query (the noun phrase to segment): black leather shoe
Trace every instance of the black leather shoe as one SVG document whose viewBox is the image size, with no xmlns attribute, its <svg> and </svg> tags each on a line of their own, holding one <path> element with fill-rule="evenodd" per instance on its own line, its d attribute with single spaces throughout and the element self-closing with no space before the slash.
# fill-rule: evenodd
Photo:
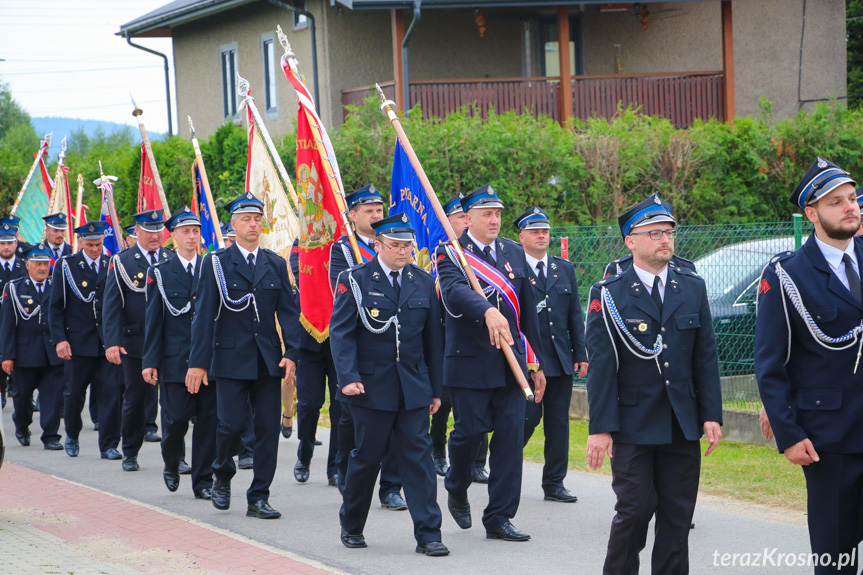
<svg viewBox="0 0 863 575">
<path fill-rule="evenodd" d="M 254 461 L 252 457 L 245 458 L 239 458 L 237 466 L 239 469 L 253 469 Z"/>
<path fill-rule="evenodd" d="M 428 556 L 436 557 L 437 556 L 447 556 L 450 552 L 448 548 L 439 541 L 431 541 L 421 545 L 417 545 L 416 550 L 417 553 L 422 553 Z"/>
<path fill-rule="evenodd" d="M 136 456 L 127 456 L 123 458 L 122 467 L 124 471 L 138 471 L 139 467 Z"/>
<path fill-rule="evenodd" d="M 153 443 L 161 441 L 161 436 L 157 432 L 151 431 L 147 431 L 144 437 L 144 442 L 153 442 Z"/>
<path fill-rule="evenodd" d="M 109 448 L 109 449 L 101 453 L 101 458 L 111 460 L 118 460 L 122 459 L 121 453 L 117 450 L 113 448 Z"/>
<path fill-rule="evenodd" d="M 381 502 L 381 506 L 388 509 L 393 510 L 407 510 L 407 505 L 400 493 L 396 492 L 392 492 L 385 497 Z"/>
<path fill-rule="evenodd" d="M 695 529 L 695 524 L 694 522 L 690 524 L 690 529 Z"/>
<path fill-rule="evenodd" d="M 65 450 L 67 454 L 71 457 L 77 457 L 79 454 L 79 441 L 76 439 L 71 439 L 67 438 L 65 445 Z"/>
<path fill-rule="evenodd" d="M 163 470 L 163 478 L 166 486 L 170 492 L 176 492 L 179 486 L 180 480 L 180 475 L 177 471 L 173 471 Z"/>
<path fill-rule="evenodd" d="M 309 466 L 305 464 L 298 460 L 294 467 L 293 473 L 295 478 L 298 482 L 303 483 L 307 482 L 309 478 L 310 472 Z"/>
<path fill-rule="evenodd" d="M 194 493 L 196 499 L 211 500 L 212 498 L 212 492 L 211 488 L 205 488 L 201 490 Z"/>
<path fill-rule="evenodd" d="M 338 475 L 334 475 L 328 478 L 328 486 L 338 486 Z"/>
<path fill-rule="evenodd" d="M 186 463 L 184 459 L 181 459 L 178 466 L 178 473 L 181 475 L 188 475 L 192 473 L 192 468 Z"/>
<path fill-rule="evenodd" d="M 471 514 L 469 500 L 459 501 L 450 494 L 448 494 L 447 506 L 454 520 L 461 529 L 469 529 L 472 525 Z"/>
<path fill-rule="evenodd" d="M 31 405 L 33 413 L 34 412 L 40 412 L 40 403 L 38 397 L 36 398 L 31 400 Z"/>
<path fill-rule="evenodd" d="M 342 527 L 340 537 L 341 541 L 345 547 L 352 548 L 366 548 L 367 546 L 363 534 L 350 534 Z"/>
<path fill-rule="evenodd" d="M 94 431 L 99 431 L 99 424 L 98 422 L 94 422 L 93 427 Z"/>
<path fill-rule="evenodd" d="M 264 519 L 275 519 L 281 517 L 281 513 L 270 506 L 267 500 L 259 500 L 254 503 L 248 504 L 246 516 L 249 517 L 254 517 Z"/>
<path fill-rule="evenodd" d="M 315 446 L 322 446 L 322 441 L 316 436 L 314 443 Z"/>
<path fill-rule="evenodd" d="M 489 480 L 488 474 L 484 467 L 474 467 L 473 482 L 483 484 L 488 484 Z"/>
<path fill-rule="evenodd" d="M 287 420 L 292 422 L 292 418 L 287 418 L 283 414 L 281 424 L 281 433 L 284 438 L 291 438 L 293 430 L 292 424 L 291 426 L 285 426 L 283 421 Z"/>
<path fill-rule="evenodd" d="M 211 500 L 214 507 L 220 510 L 225 510 L 229 509 L 230 505 L 231 491 L 230 482 L 223 482 L 215 478 L 211 492 Z"/>
<path fill-rule="evenodd" d="M 444 456 L 440 458 L 434 458 L 433 460 L 435 471 L 438 476 L 445 477 L 448 470 L 447 460 Z"/>
<path fill-rule="evenodd" d="M 572 503 L 577 502 L 578 498 L 570 492 L 564 487 L 559 487 L 553 490 L 545 492 L 544 500 L 568 503 Z"/>
<path fill-rule="evenodd" d="M 51 440 L 44 443 L 44 450 L 63 450 L 63 446 L 56 440 Z"/>
<path fill-rule="evenodd" d="M 530 540 L 530 535 L 529 535 L 518 530 L 507 520 L 496 529 L 492 530 L 487 529 L 486 534 L 487 539 L 501 539 L 505 541 L 523 542 Z"/>
<path fill-rule="evenodd" d="M 30 446 L 30 432 L 20 432 L 16 431 L 15 436 L 18 441 L 22 446 L 26 447 Z"/>
</svg>

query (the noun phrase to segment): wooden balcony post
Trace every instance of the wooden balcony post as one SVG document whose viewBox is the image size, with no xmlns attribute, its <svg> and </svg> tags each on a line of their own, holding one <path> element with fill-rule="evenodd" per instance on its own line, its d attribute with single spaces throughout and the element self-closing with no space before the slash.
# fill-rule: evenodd
<svg viewBox="0 0 863 575">
<path fill-rule="evenodd" d="M 559 95 L 560 109 L 560 121 L 563 126 L 573 116 L 572 86 L 571 63 L 569 49 L 570 30 L 569 9 L 566 5 L 558 8 L 558 26 L 560 81 L 560 91 Z"/>
<path fill-rule="evenodd" d="M 404 16 L 402 10 L 398 10 L 392 9 L 391 14 L 392 42 L 394 73 L 394 83 L 396 110 L 401 113 L 405 111 L 403 79 L 403 70 L 402 45 L 405 34 Z"/>
<path fill-rule="evenodd" d="M 734 69 L 733 34 L 732 17 L 732 0 L 722 0 L 721 6 L 722 14 L 722 44 L 723 66 L 723 112 L 725 123 L 732 123 L 735 116 L 735 92 Z"/>
</svg>

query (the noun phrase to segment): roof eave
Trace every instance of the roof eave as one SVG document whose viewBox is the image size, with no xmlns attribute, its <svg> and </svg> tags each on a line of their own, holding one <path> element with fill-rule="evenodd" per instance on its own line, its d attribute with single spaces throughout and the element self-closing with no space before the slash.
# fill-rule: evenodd
<svg viewBox="0 0 863 575">
<path fill-rule="evenodd" d="M 250 2 L 253 0 L 203 0 L 203 1 L 180 10 L 159 15 L 147 20 L 134 20 L 121 26 L 116 36 L 143 37 L 171 37 L 172 28 L 195 20 L 222 12 Z"/>
</svg>

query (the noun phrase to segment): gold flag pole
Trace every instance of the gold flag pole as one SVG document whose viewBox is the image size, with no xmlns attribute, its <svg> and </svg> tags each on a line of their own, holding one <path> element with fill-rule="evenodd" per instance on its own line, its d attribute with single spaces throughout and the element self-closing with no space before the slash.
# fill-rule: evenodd
<svg viewBox="0 0 863 575">
<path fill-rule="evenodd" d="M 136 118 L 138 125 L 147 154 L 148 160 L 154 179 L 162 206 L 165 220 L 169 219 L 171 215 L 166 196 L 156 163 L 150 141 L 145 127 L 139 118 L 144 112 L 136 104 L 130 93 L 133 105 L 133 110 L 132 115 Z"/>
<path fill-rule="evenodd" d="M 118 247 L 118 249 L 122 249 L 121 244 L 123 240 L 122 230 L 119 224 L 119 220 L 114 202 L 113 189 L 113 185 L 105 185 L 118 180 L 117 176 L 106 176 L 103 171 L 101 160 L 99 160 L 100 176 L 94 183 L 100 188 L 105 195 L 108 201 L 109 213 L 112 219 L 112 227 L 114 231 Z"/>
<path fill-rule="evenodd" d="M 79 227 L 82 215 L 82 204 L 84 188 L 84 180 L 83 175 L 79 173 L 77 179 L 78 188 L 77 193 L 75 217 L 75 227 Z M 72 234 L 73 238 L 70 238 L 72 242 L 72 247 L 73 253 L 77 252 L 77 247 L 78 241 L 77 234 Z"/>
<path fill-rule="evenodd" d="M 442 206 L 434 191 L 422 166 L 411 145 L 395 111 L 395 103 L 386 98 L 380 86 L 376 84 L 376 90 L 382 103 L 380 108 L 388 118 L 395 129 L 398 138 L 420 180 L 433 207 L 436 215 L 443 227 L 458 256 L 459 261 L 467 276 L 472 289 L 484 297 L 483 291 L 473 270 L 468 262 Z M 510 346 L 503 344 L 501 348 L 512 370 L 528 401 L 535 401 L 534 395 Z"/>
<path fill-rule="evenodd" d="M 50 145 L 51 138 L 53 133 L 48 133 L 40 143 L 39 149 L 36 155 L 36 158 L 32 165 L 10 212 L 10 215 L 14 215 L 32 178 L 39 163 L 45 153 L 47 153 L 47 149 Z"/>
<path fill-rule="evenodd" d="M 197 139 L 195 135 L 195 129 L 190 116 L 188 116 L 189 127 L 191 136 L 191 141 L 194 149 L 195 157 L 195 164 L 200 168 L 203 190 L 211 216 L 218 217 L 210 188 L 207 175 L 203 161 L 202 153 Z M 214 223 L 215 232 L 219 247 L 223 246 L 224 242 L 220 226 Z"/>
<path fill-rule="evenodd" d="M 289 198 L 293 205 L 294 212 L 298 219 L 300 212 L 299 208 L 300 202 L 299 198 L 292 184 L 285 167 L 265 126 L 252 97 L 249 92 L 250 88 L 249 82 L 237 74 L 237 92 L 244 97 L 242 104 L 248 107 L 251 112 L 255 127 L 258 133 L 261 137 L 282 180 Z"/>
<path fill-rule="evenodd" d="M 318 150 L 322 159 L 325 174 L 331 184 L 339 211 L 355 257 L 355 262 L 362 262 L 363 258 L 360 253 L 352 221 L 349 216 L 342 182 L 336 175 L 326 149 L 322 150 L 320 148 L 323 144 L 323 139 L 316 118 L 309 112 L 308 108 L 304 107 L 305 112 L 315 140 L 319 146 Z M 304 80 L 297 74 L 298 64 L 287 37 L 283 32 L 279 24 L 277 27 L 277 35 L 280 43 L 284 49 L 283 59 L 289 62 L 288 68 L 295 77 L 305 86 Z M 314 106 L 313 102 L 307 104 Z"/>
<path fill-rule="evenodd" d="M 61 142 L 61 150 L 59 154 L 57 170 L 55 171 L 54 185 L 51 191 L 49 202 L 45 216 L 55 213 L 55 205 L 58 200 L 58 191 L 61 185 L 65 185 L 64 181 L 65 177 L 64 162 L 66 149 L 67 149 L 66 137 L 64 137 Z M 44 243 L 47 233 L 47 227 L 43 228 L 42 241 Z"/>
</svg>

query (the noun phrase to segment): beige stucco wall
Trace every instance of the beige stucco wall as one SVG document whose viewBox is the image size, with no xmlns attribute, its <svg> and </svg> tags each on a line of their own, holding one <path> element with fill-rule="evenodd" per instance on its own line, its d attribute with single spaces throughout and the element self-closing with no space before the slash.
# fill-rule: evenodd
<svg viewBox="0 0 863 575">
<path fill-rule="evenodd" d="M 798 110 L 798 77 L 803 0 L 733 0 L 733 29 L 735 54 L 736 110 L 738 116 L 757 114 L 759 101 L 762 95 L 773 102 L 773 118 L 777 120 L 794 115 Z M 806 27 L 803 45 L 804 53 L 802 71 L 801 99 L 826 98 L 846 95 L 845 0 L 807 0 Z M 816 104 L 805 104 L 802 109 L 810 109 Z"/>
<path fill-rule="evenodd" d="M 291 131 L 296 114 L 296 98 L 278 63 L 282 50 L 276 38 L 276 84 L 277 112 L 265 112 L 262 42 L 264 34 L 275 34 L 276 25 L 281 25 L 288 36 L 310 90 L 312 91 L 312 74 L 310 36 L 309 30 L 292 31 L 292 14 L 264 2 L 248 5 L 221 13 L 205 19 L 175 28 L 173 32 L 173 45 L 176 74 L 177 105 L 181 128 L 180 134 L 185 134 L 186 116 L 191 114 L 199 137 L 208 137 L 224 122 L 221 82 L 221 68 L 220 51 L 222 47 L 233 44 L 237 47 L 237 72 L 250 82 L 253 96 L 269 131 L 275 135 Z"/>
<path fill-rule="evenodd" d="M 720 1 L 696 2 L 649 3 L 650 21 L 646 32 L 633 10 L 602 13 L 597 6 L 587 7 L 582 14 L 582 24 L 585 67 L 585 73 L 589 75 L 617 74 L 614 44 L 620 44 L 620 55 L 624 73 L 645 73 L 718 70 L 722 69 Z"/>
</svg>

